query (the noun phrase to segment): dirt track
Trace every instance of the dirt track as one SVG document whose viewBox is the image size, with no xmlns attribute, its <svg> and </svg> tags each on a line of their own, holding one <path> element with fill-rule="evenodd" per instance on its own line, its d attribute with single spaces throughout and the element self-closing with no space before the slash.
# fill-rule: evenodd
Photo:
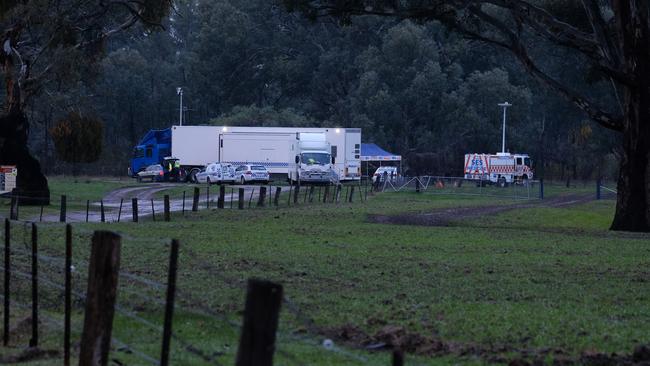
<svg viewBox="0 0 650 366">
<path fill-rule="evenodd" d="M 453 222 L 479 216 L 490 215 L 517 209 L 537 207 L 560 207 L 574 205 L 584 203 L 592 200 L 591 195 L 568 195 L 540 201 L 512 204 L 481 206 L 466 207 L 443 209 L 438 210 L 427 213 L 417 214 L 383 215 L 369 215 L 367 220 L 373 223 L 406 225 L 431 226 L 448 226 Z"/>
<path fill-rule="evenodd" d="M 158 192 L 178 186 L 178 184 L 164 183 L 154 183 L 154 184 L 134 186 L 129 186 L 117 189 L 108 193 L 103 199 L 105 203 L 108 202 L 118 202 L 122 199 L 127 200 L 133 198 L 137 198 L 140 200 L 150 200 Z"/>
<path fill-rule="evenodd" d="M 132 212 L 132 198 L 138 198 L 138 217 L 144 217 L 151 216 L 154 211 L 157 217 L 163 213 L 164 207 L 164 202 L 160 199 L 153 202 L 153 208 L 151 201 L 156 193 L 182 185 L 177 183 L 153 183 L 140 185 L 123 187 L 110 192 L 104 196 L 103 201 L 106 222 L 127 221 L 131 221 L 133 217 Z M 91 203 L 91 208 L 87 218 L 89 222 L 101 222 L 100 202 Z M 66 218 L 67 222 L 86 222 L 86 210 L 83 211 L 67 211 Z M 254 199 L 258 196 L 259 186 L 251 185 L 245 186 L 231 186 L 235 189 L 242 187 L 246 189 L 246 195 L 247 199 Z M 170 202 L 170 211 L 175 212 L 183 210 L 183 199 L 172 199 Z M 55 222 L 59 221 L 59 214 L 50 214 L 43 217 L 43 221 Z M 190 210 L 192 203 L 192 196 L 187 196 L 185 203 L 185 210 Z M 210 205 L 216 207 L 216 196 L 218 188 L 211 194 Z M 199 209 L 206 209 L 205 197 L 203 194 L 200 198 Z M 225 202 L 230 202 L 230 196 L 228 193 L 225 198 Z M 252 189 L 256 189 L 251 198 L 250 196 Z M 232 201 L 237 200 L 236 194 Z M 283 190 L 288 189 L 288 187 L 283 187 Z"/>
</svg>

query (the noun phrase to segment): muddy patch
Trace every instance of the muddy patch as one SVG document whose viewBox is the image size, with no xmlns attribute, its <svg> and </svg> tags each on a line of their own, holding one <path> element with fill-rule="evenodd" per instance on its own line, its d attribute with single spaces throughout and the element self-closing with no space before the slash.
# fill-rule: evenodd
<svg viewBox="0 0 650 366">
<path fill-rule="evenodd" d="M 512 204 L 495 205 L 464 207 L 442 209 L 426 213 L 412 214 L 384 215 L 372 214 L 368 215 L 367 220 L 372 223 L 404 225 L 431 226 L 449 226 L 458 221 L 471 218 L 492 215 L 517 209 L 531 208 L 536 207 L 564 207 L 576 205 L 588 202 L 592 200 L 591 195 L 571 195 L 540 201 Z"/>
<path fill-rule="evenodd" d="M 585 351 L 578 355 L 573 355 L 568 351 L 558 348 L 520 349 L 507 345 L 492 345 L 488 346 L 470 343 L 448 341 L 435 336 L 429 336 L 409 331 L 401 326 L 387 325 L 371 335 L 356 326 L 348 324 L 338 327 L 320 329 L 320 334 L 348 347 L 379 351 L 399 349 L 407 353 L 430 357 L 451 355 L 461 357 L 478 357 L 489 363 L 498 363 L 521 366 L 540 365 L 547 365 L 550 357 L 553 365 L 588 365 L 592 366 L 615 365 L 650 365 L 650 345 L 637 345 L 630 354 L 603 353 L 592 351 Z"/>
</svg>

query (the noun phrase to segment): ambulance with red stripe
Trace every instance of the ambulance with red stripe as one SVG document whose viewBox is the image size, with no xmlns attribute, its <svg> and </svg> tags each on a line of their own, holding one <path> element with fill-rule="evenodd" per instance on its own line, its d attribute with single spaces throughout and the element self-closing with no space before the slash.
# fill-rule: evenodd
<svg viewBox="0 0 650 366">
<path fill-rule="evenodd" d="M 489 154 L 471 153 L 465 155 L 464 178 L 468 180 L 473 180 L 481 184 L 496 184 L 502 187 L 512 183 L 519 184 L 526 184 L 533 179 L 532 162 L 530 158 L 527 154 L 517 154 L 505 153 Z"/>
</svg>

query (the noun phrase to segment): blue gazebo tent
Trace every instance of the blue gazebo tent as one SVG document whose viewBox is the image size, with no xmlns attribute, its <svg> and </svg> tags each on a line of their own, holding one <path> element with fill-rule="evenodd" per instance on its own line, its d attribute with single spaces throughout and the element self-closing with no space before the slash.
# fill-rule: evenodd
<svg viewBox="0 0 650 366">
<path fill-rule="evenodd" d="M 383 149 L 377 145 L 373 143 L 361 143 L 361 150 L 360 159 L 362 162 L 366 162 L 366 176 L 368 173 L 368 165 L 372 162 L 379 162 L 379 167 L 385 162 L 399 162 L 399 170 L 401 174 L 401 162 L 402 158 L 401 155 L 396 155 L 389 152 Z"/>
</svg>

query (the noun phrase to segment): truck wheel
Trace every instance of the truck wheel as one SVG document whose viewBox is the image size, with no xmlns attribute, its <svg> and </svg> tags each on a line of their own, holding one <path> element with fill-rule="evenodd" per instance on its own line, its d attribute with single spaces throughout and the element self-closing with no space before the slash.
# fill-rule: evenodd
<svg viewBox="0 0 650 366">
<path fill-rule="evenodd" d="M 498 180 L 498 186 L 502 188 L 506 187 L 506 181 L 505 177 L 500 177 Z"/>
</svg>

